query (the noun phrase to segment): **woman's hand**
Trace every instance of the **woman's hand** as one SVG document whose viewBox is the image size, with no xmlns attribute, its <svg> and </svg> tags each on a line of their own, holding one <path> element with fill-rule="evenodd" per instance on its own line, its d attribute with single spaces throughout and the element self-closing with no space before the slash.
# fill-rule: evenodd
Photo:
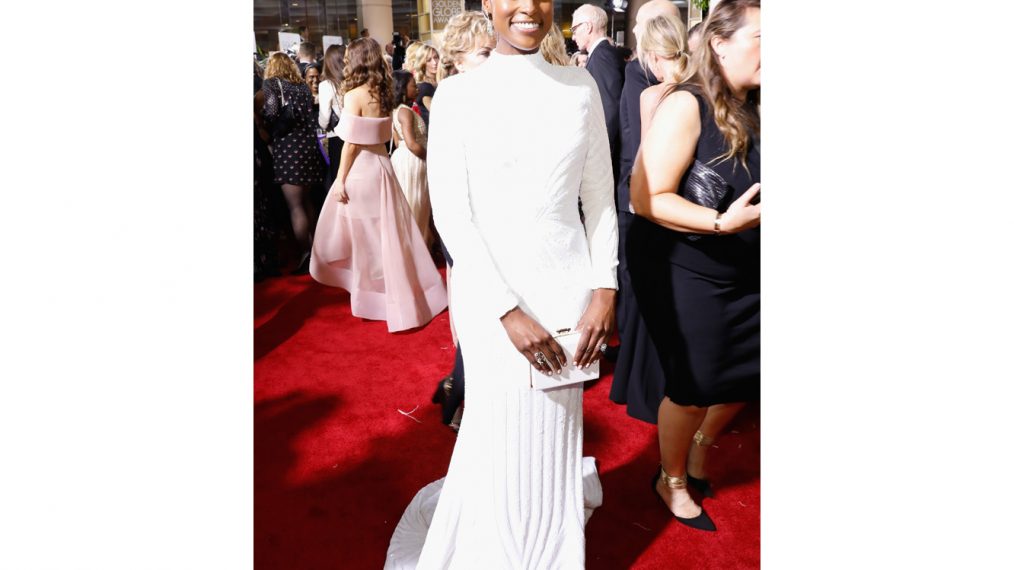
<svg viewBox="0 0 1014 570">
<path fill-rule="evenodd" d="M 344 186 L 340 179 L 336 178 L 331 188 L 331 192 L 335 195 L 339 203 L 348 204 L 349 198 Z"/>
<path fill-rule="evenodd" d="M 566 365 L 566 356 L 561 346 L 553 339 L 552 335 L 537 322 L 517 306 L 506 314 L 500 319 L 511 341 L 519 352 L 537 369 L 546 374 L 560 373 Z M 537 354 L 543 355 L 543 359 L 537 358 Z"/>
<path fill-rule="evenodd" d="M 581 337 L 576 350 L 575 359 L 575 365 L 581 368 L 589 366 L 603 356 L 600 348 L 603 344 L 607 344 L 614 327 L 616 289 L 597 289 L 593 291 L 592 299 L 577 325 L 575 329 L 581 332 Z"/>
<path fill-rule="evenodd" d="M 731 204 L 721 218 L 721 233 L 735 233 L 756 227 L 760 224 L 761 204 L 751 205 L 750 201 L 760 192 L 761 183 L 754 183 L 741 197 Z"/>
</svg>

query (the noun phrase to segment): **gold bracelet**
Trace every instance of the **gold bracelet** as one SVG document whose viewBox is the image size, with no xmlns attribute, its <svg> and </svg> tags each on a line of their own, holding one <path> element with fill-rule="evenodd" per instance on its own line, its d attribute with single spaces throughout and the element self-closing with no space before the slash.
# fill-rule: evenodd
<svg viewBox="0 0 1014 570">
<path fill-rule="evenodd" d="M 719 212 L 716 215 L 714 223 L 714 231 L 715 235 L 721 235 L 721 220 L 723 213 Z"/>
</svg>

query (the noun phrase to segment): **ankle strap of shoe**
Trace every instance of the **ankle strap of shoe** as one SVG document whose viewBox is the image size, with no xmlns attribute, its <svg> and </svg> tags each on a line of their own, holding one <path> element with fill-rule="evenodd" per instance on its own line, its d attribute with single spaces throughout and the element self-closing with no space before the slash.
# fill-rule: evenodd
<svg viewBox="0 0 1014 570">
<path fill-rule="evenodd" d="M 685 489 L 687 486 L 687 481 L 685 477 L 680 477 L 669 475 L 660 463 L 661 477 L 664 484 L 671 489 Z"/>
<path fill-rule="evenodd" d="M 693 438 L 694 443 L 699 446 L 707 447 L 713 444 L 715 438 L 706 437 L 699 429 L 695 434 Z"/>
</svg>

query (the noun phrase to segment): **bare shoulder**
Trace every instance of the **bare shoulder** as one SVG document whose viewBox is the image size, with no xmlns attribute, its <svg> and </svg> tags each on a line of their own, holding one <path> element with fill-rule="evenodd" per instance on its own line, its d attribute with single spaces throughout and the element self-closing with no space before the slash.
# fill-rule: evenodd
<svg viewBox="0 0 1014 570">
<path fill-rule="evenodd" d="M 349 112 L 356 115 L 362 115 L 362 112 L 369 102 L 369 92 L 367 87 L 364 85 L 355 88 L 345 93 L 343 99 L 343 108 L 345 112 Z"/>
<path fill-rule="evenodd" d="M 643 90 L 640 95 L 640 100 L 641 108 L 650 108 L 657 105 L 667 85 L 663 84 L 660 84 L 651 86 Z"/>
<path fill-rule="evenodd" d="M 700 123 L 698 101 L 691 93 L 681 90 L 674 92 L 662 99 L 658 106 L 656 114 L 656 118 L 660 119 L 677 121 L 682 124 L 691 123 Z M 642 102 L 644 101 L 642 94 Z M 662 91 L 658 93 L 661 95 Z"/>
</svg>

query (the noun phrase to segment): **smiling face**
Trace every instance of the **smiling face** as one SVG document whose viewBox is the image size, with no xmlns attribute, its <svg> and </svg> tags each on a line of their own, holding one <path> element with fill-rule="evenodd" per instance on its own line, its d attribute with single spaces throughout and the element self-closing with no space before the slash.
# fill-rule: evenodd
<svg viewBox="0 0 1014 570">
<path fill-rule="evenodd" d="M 308 85 L 313 93 L 316 94 L 317 92 L 320 74 L 316 67 L 308 67 L 305 76 L 305 80 Z"/>
<path fill-rule="evenodd" d="M 496 51 L 506 55 L 537 53 L 542 41 L 549 32 L 553 23 L 553 0 L 483 0 L 483 9 L 491 16 L 494 28 L 498 35 Z"/>
</svg>

